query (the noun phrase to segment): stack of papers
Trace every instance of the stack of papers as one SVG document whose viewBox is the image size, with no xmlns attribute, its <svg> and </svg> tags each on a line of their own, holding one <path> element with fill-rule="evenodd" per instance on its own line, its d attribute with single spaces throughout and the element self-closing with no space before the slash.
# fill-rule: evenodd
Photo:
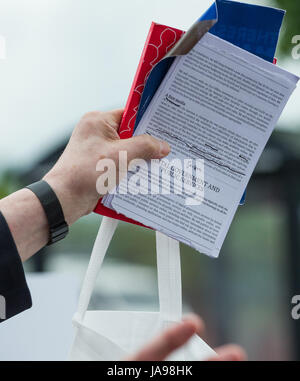
<svg viewBox="0 0 300 381">
<path fill-rule="evenodd" d="M 158 162 L 148 163 L 147 167 L 140 165 L 130 172 L 117 189 L 103 199 L 103 204 L 115 211 L 178 240 L 209 256 L 218 257 L 223 243 L 244 192 L 260 157 L 291 95 L 295 89 L 299 78 L 256 56 L 207 32 L 188 54 L 176 58 L 135 130 L 135 135 L 146 134 L 168 141 L 173 151 L 167 158 Z M 170 194 L 166 194 L 164 182 L 169 176 L 172 181 Z M 191 179 L 190 186 L 196 190 L 192 197 L 192 189 L 187 190 L 187 178 Z"/>
</svg>

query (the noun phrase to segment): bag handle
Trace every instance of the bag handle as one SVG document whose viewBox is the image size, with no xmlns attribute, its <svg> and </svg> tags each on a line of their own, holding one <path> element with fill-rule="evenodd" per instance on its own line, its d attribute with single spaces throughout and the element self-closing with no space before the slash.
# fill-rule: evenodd
<svg viewBox="0 0 300 381">
<path fill-rule="evenodd" d="M 167 237 L 161 233 L 157 232 L 156 235 L 157 259 L 159 296 L 160 306 L 160 313 L 163 320 L 167 323 L 180 321 L 182 316 L 181 272 L 180 257 L 180 251 L 179 242 Z M 97 279 L 100 270 L 107 251 L 114 234 L 118 225 L 119 221 L 107 217 L 103 217 L 102 221 L 93 249 L 87 272 L 84 280 L 79 299 L 78 308 L 73 320 L 78 322 L 82 322 L 88 307 Z"/>
<path fill-rule="evenodd" d="M 93 248 L 90 260 L 86 274 L 83 283 L 79 299 L 77 311 L 73 319 L 80 322 L 84 319 L 85 312 L 86 313 L 97 278 L 110 243 L 118 225 L 119 221 L 117 220 L 106 217 L 103 217 L 99 231 Z"/>
<path fill-rule="evenodd" d="M 167 323 L 174 322 L 178 322 L 182 320 L 182 288 L 181 271 L 180 248 L 179 242 L 159 232 L 156 232 L 157 265 L 158 275 L 159 300 L 160 304 L 160 313 L 163 321 Z"/>
</svg>

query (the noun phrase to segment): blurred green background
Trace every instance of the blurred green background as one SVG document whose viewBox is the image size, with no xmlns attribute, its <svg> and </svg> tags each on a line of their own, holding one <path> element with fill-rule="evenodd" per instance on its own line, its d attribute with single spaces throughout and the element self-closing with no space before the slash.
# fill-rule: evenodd
<svg viewBox="0 0 300 381">
<path fill-rule="evenodd" d="M 182 258 L 184 302 L 187 311 L 193 310 L 205 318 L 207 325 L 206 337 L 210 344 L 217 346 L 229 341 L 244 345 L 252 360 L 281 360 L 300 359 L 300 323 L 291 319 L 291 298 L 300 292 L 300 226 L 299 222 L 300 208 L 300 185 L 299 181 L 300 155 L 300 106 L 297 120 L 281 122 L 269 143 L 249 186 L 246 205 L 240 208 L 234 220 L 219 260 L 212 260 L 182 245 Z M 153 231 L 121 223 L 110 248 L 104 269 L 109 276 L 101 276 L 91 306 L 98 308 L 145 309 L 154 310 L 158 308 L 155 264 L 155 237 Z M 100 216 L 91 215 L 74 224 L 67 239 L 26 263 L 26 272 L 58 272 L 76 274 L 81 281 L 84 274 L 100 222 Z M 4 197 L 28 183 L 37 179 L 52 166 L 63 148 L 67 132 L 60 135 L 55 143 L 28 165 L 2 163 L 0 170 L 0 198 Z M 296 62 L 291 58 L 292 37 L 300 34 L 300 1 L 291 0 L 257 1 L 253 3 L 280 7 L 287 10 L 277 55 L 279 66 L 299 72 L 300 60 Z M 124 92 L 128 91 L 132 76 L 128 77 Z M 8 127 L 1 125 L 1 131 Z M 131 74 L 136 69 L 132 65 Z M 136 63 L 139 51 L 134 59 Z"/>
</svg>

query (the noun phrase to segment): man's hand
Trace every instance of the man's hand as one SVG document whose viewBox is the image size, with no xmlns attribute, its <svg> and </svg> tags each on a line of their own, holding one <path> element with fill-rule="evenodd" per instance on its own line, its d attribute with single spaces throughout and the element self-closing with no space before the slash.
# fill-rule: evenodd
<svg viewBox="0 0 300 381">
<path fill-rule="evenodd" d="M 163 361 L 175 351 L 187 343 L 194 334 L 203 335 L 204 327 L 203 321 L 198 316 L 190 316 L 181 323 L 170 328 L 154 340 L 147 346 L 135 355 L 125 360 L 128 361 Z M 206 360 L 209 361 L 246 361 L 247 357 L 244 350 L 240 347 L 236 345 L 228 345 L 216 349 L 216 356 Z"/>
<path fill-rule="evenodd" d="M 125 140 L 120 140 L 118 133 L 119 126 L 122 118 L 123 110 L 116 110 L 114 111 L 105 113 L 99 112 L 92 112 L 85 115 L 79 123 L 74 132 L 65 151 L 55 166 L 44 178 L 54 190 L 58 196 L 62 204 L 66 220 L 70 226 L 73 223 L 79 218 L 92 212 L 94 209 L 100 197 L 96 189 L 96 183 L 97 179 L 101 174 L 95 170 L 97 163 L 102 159 L 112 159 L 115 163 L 118 170 L 119 162 L 119 151 L 127 151 L 128 163 L 135 159 L 161 159 L 169 154 L 170 150 L 168 143 L 160 141 L 150 136 L 146 135 L 135 137 Z"/>
<path fill-rule="evenodd" d="M 43 179 L 53 188 L 62 206 L 66 221 L 70 225 L 83 216 L 91 213 L 102 195 L 97 194 L 96 185 L 97 178 L 102 174 L 95 170 L 100 159 L 113 159 L 118 169 L 119 151 L 127 151 L 128 163 L 134 159 L 160 159 L 168 155 L 170 151 L 169 145 L 150 136 L 140 136 L 125 140 L 119 140 L 118 132 L 123 110 L 117 110 L 110 112 L 92 112 L 85 115 L 76 127 L 64 152 L 54 167 Z M 21 257 L 24 262 L 47 244 L 49 236 L 49 229 L 47 220 L 42 207 L 36 196 L 29 189 L 23 189 L 0 201 L 0 209 L 7 221 Z"/>
</svg>

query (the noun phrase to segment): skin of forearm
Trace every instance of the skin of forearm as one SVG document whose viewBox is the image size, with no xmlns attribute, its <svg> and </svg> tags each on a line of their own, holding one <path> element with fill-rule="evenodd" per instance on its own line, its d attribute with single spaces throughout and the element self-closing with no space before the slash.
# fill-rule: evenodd
<svg viewBox="0 0 300 381">
<path fill-rule="evenodd" d="M 43 208 L 40 202 L 34 193 L 27 189 L 23 189 L 1 200 L 0 201 L 0 210 L 4 216 L 7 222 L 15 242 L 22 261 L 24 262 L 44 247 L 49 242 L 49 226 L 47 218 Z M 66 180 L 67 176 L 62 177 L 58 175 L 53 175 L 50 173 L 45 176 L 44 180 L 51 186 L 59 200 L 62 207 L 66 222 L 70 226 L 79 219 L 82 215 L 87 214 L 89 211 L 82 210 L 82 205 L 83 197 L 76 198 L 76 193 L 69 190 L 66 186 Z M 94 203 L 98 200 L 96 196 Z"/>
<path fill-rule="evenodd" d="M 24 262 L 41 249 L 47 244 L 49 237 L 49 229 L 47 219 L 44 211 L 37 197 L 28 189 L 23 189 L 1 200 L 0 201 L 0 210 L 4 216 L 7 222 L 13 237 L 22 261 Z"/>
</svg>

